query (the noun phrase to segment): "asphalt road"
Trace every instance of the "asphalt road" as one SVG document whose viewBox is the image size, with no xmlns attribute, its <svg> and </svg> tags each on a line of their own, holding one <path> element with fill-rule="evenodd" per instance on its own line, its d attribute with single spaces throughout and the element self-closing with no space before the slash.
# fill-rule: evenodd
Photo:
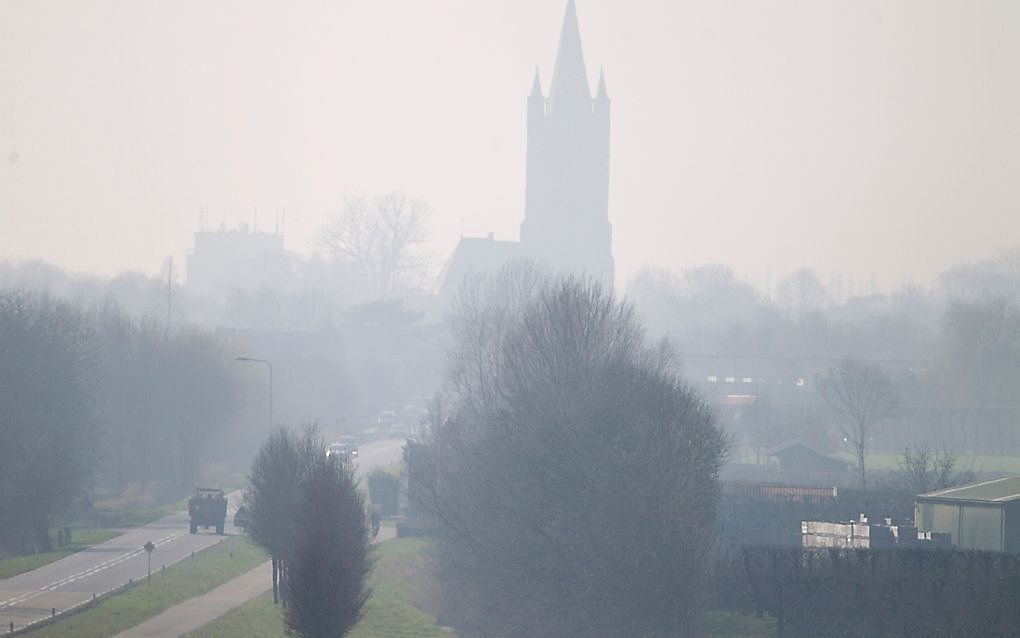
<svg viewBox="0 0 1020 638">
<path fill-rule="evenodd" d="M 190 535 L 188 512 L 179 512 L 35 570 L 7 579 L 0 580 L 0 634 L 9 631 L 12 622 L 16 630 L 57 614 L 65 613 L 132 581 L 144 579 L 147 573 L 147 557 L 143 546 L 150 541 L 156 546 L 151 558 L 152 572 L 157 573 L 164 565 L 169 566 L 238 532 L 232 525 L 232 518 L 240 499 L 240 491 L 229 494 L 227 523 L 224 536 L 200 529 L 198 534 Z M 366 444 L 360 448 L 358 465 L 362 473 L 396 462 L 399 458 L 403 440 L 389 440 Z"/>
</svg>

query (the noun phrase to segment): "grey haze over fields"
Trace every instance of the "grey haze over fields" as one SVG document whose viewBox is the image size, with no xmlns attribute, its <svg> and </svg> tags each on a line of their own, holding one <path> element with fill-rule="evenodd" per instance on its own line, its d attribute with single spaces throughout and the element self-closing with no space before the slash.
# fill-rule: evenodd
<svg viewBox="0 0 1020 638">
<path fill-rule="evenodd" d="M 517 240 L 524 208 L 526 100 L 537 64 L 549 86 L 564 2 L 451 0 L 366 2 L 58 2 L 1 0 L 0 19 L 0 259 L 40 258 L 70 269 L 108 274 L 131 268 L 155 274 L 168 253 L 181 257 L 199 228 L 199 209 L 208 209 L 208 227 L 258 220 L 261 229 L 274 229 L 274 210 L 286 208 L 287 247 L 312 252 L 316 231 L 352 192 L 377 193 L 399 188 L 431 204 L 431 249 L 441 263 L 462 233 Z M 794 2 L 769 1 L 711 2 L 577 0 L 589 79 L 593 87 L 604 64 L 613 107 L 610 203 L 618 281 L 624 281 L 647 261 L 675 270 L 708 262 L 726 263 L 759 285 L 805 265 L 863 280 L 873 274 L 884 284 L 924 280 L 957 262 L 987 256 L 1000 246 L 1020 244 L 1020 3 L 1010 1 Z"/>
</svg>

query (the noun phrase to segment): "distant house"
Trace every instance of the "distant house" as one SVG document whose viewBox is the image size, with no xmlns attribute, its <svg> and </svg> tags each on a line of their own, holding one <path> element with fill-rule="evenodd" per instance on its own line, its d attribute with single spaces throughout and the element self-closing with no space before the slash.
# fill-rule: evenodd
<svg viewBox="0 0 1020 638">
<path fill-rule="evenodd" d="M 960 548 L 1010 552 L 1020 552 L 1020 477 L 1013 476 L 994 479 L 942 490 L 917 496 L 915 506 L 915 522 L 919 530 L 948 534 L 952 545 Z"/>
<path fill-rule="evenodd" d="M 775 459 L 783 470 L 789 470 L 842 473 L 847 471 L 848 463 L 825 455 L 815 450 L 803 442 L 797 441 L 790 441 L 766 451 L 765 455 L 771 459 Z"/>
</svg>

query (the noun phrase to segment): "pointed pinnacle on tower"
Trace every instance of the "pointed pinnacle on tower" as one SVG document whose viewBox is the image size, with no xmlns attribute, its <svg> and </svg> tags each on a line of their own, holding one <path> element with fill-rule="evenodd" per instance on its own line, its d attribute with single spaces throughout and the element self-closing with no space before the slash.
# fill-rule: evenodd
<svg viewBox="0 0 1020 638">
<path fill-rule="evenodd" d="M 529 97 L 536 98 L 540 98 L 544 97 L 543 95 L 540 76 L 539 68 L 536 64 L 535 70 L 535 74 L 532 89 Z"/>
<path fill-rule="evenodd" d="M 608 101 L 609 99 L 605 78 L 604 72 L 604 68 L 600 67 L 598 88 L 597 90 L 597 94 L 595 99 L 601 101 Z"/>
</svg>

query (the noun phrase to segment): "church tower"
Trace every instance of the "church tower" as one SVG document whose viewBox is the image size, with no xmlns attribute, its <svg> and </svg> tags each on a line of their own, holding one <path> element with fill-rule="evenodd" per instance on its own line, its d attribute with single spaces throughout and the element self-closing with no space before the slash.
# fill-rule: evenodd
<svg viewBox="0 0 1020 638">
<path fill-rule="evenodd" d="M 548 96 L 544 96 L 537 68 L 528 104 L 525 217 L 521 227 L 521 244 L 525 254 L 547 264 L 556 270 L 584 273 L 610 286 L 613 282 L 612 229 L 608 216 L 610 105 L 604 76 L 601 71 L 596 96 L 592 98 L 583 53 L 574 0 L 568 0 L 556 61 Z"/>
</svg>

